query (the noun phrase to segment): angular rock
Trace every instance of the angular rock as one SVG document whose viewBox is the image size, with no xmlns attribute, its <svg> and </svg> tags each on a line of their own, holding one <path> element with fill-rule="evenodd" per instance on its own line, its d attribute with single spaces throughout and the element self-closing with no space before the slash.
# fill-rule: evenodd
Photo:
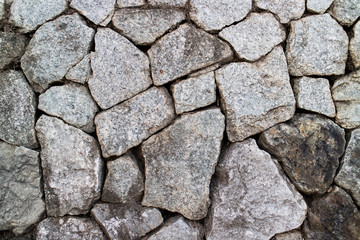
<svg viewBox="0 0 360 240">
<path fill-rule="evenodd" d="M 162 85 L 166 83 L 188 74 L 195 70 L 209 66 L 218 62 L 230 60 L 232 56 L 232 52 L 230 47 L 226 43 L 202 30 L 196 28 L 188 24 L 183 24 L 176 30 L 166 35 L 154 44 L 148 52 L 150 57 L 153 81 L 155 85 Z"/>
<path fill-rule="evenodd" d="M 137 6 L 141 6 L 145 4 L 145 0 L 117 0 L 117 6 L 120 8 L 133 7 Z"/>
<path fill-rule="evenodd" d="M 290 74 L 294 76 L 315 75 L 327 76 L 332 75 L 339 75 L 344 74 L 346 65 L 348 49 L 348 38 L 346 33 L 340 25 L 328 14 L 324 14 L 322 15 L 315 15 L 306 17 L 299 20 L 291 22 L 290 31 L 287 41 L 286 52 Z"/>
<path fill-rule="evenodd" d="M 332 183 L 337 169 L 339 165 L 339 157 L 343 156 L 345 145 L 345 131 L 337 125 L 331 120 L 320 115 L 312 114 L 296 114 L 289 122 L 276 125 L 264 132 L 260 135 L 259 142 L 264 149 L 278 158 L 283 166 L 284 170 L 297 188 L 306 194 L 324 194 Z"/>
<path fill-rule="evenodd" d="M 117 11 L 114 15 L 112 20 L 115 28 L 120 31 L 123 35 L 127 37 L 139 45 L 151 45 L 157 38 L 161 36 L 167 31 L 172 28 L 185 19 L 185 13 L 179 10 L 165 9 L 138 9 L 130 8 L 128 9 L 121 9 Z"/>
<path fill-rule="evenodd" d="M 303 237 L 301 232 L 297 230 L 293 230 L 295 231 L 292 231 L 284 233 L 276 234 L 272 240 L 303 240 Z"/>
<path fill-rule="evenodd" d="M 333 4 L 332 4 L 330 9 L 329 12 L 341 25 L 349 26 L 353 24 L 360 16 L 360 0 L 334 0 Z"/>
<path fill-rule="evenodd" d="M 295 111 L 295 101 L 290 83 L 285 56 L 281 47 L 277 47 L 263 59 L 254 63 L 248 63 L 244 62 L 238 63 L 233 63 L 221 68 L 215 72 L 216 82 L 220 91 L 221 103 L 227 119 L 226 125 L 226 129 L 229 140 L 233 142 L 237 141 L 241 141 L 249 136 L 257 134 L 278 123 L 286 121 L 292 117 Z"/>
<path fill-rule="evenodd" d="M 22 35 L 18 35 L 10 32 L 0 32 L 0 69 L 2 69 L 11 63 L 14 62 L 20 58 L 21 56 L 25 51 L 26 46 L 28 42 L 27 38 L 26 37 Z"/>
<path fill-rule="evenodd" d="M 351 57 L 353 63 L 356 69 L 360 68 L 360 22 L 358 22 L 353 28 L 353 36 L 350 41 L 349 50 Z"/>
<path fill-rule="evenodd" d="M 144 196 L 141 205 L 157 207 L 173 212 L 178 212 L 187 218 L 193 220 L 199 220 L 206 217 L 210 203 L 209 194 L 209 185 L 217 163 L 220 152 L 221 143 L 225 126 L 225 119 L 219 109 L 211 109 L 190 114 L 186 114 L 181 116 L 170 126 L 161 132 L 151 137 L 141 145 L 141 149 L 145 162 L 145 174 L 146 176 Z"/>
<path fill-rule="evenodd" d="M 72 66 L 79 62 L 87 54 L 90 49 L 90 44 L 94 35 L 94 30 L 86 26 L 78 14 L 73 14 L 60 17 L 53 21 L 46 23 L 39 28 L 34 35 L 29 44 L 26 51 L 21 60 L 21 67 L 30 83 L 36 92 L 42 92 L 47 89 L 50 84 L 61 80 Z"/>
<path fill-rule="evenodd" d="M 0 231 L 6 230 L 10 230 L 17 235 L 24 233 L 26 229 L 40 220 L 45 211 L 45 204 L 42 198 L 39 168 L 39 153 L 33 150 L 28 149 L 24 147 L 17 147 L 0 141 L 0 209 Z"/>
<path fill-rule="evenodd" d="M 91 53 L 91 65 L 93 73 L 92 77 L 89 79 L 88 84 L 92 95 L 101 108 L 106 109 L 111 107 L 147 89 L 152 83 L 150 76 L 150 69 L 148 57 L 131 43 L 129 40 L 112 30 L 107 28 L 99 28 L 95 37 L 95 53 Z"/>
<path fill-rule="evenodd" d="M 259 149 L 254 139 L 248 139 L 244 141 L 231 144 L 225 152 L 216 169 L 216 176 L 212 192 L 212 204 L 205 222 L 206 232 L 206 239 L 210 240 L 217 239 L 270 239 L 274 234 L 291 230 L 300 226 L 305 219 L 307 207 L 302 197 L 281 173 L 276 164 L 269 154 L 264 151 Z"/>
<path fill-rule="evenodd" d="M 330 7 L 334 0 L 307 0 L 306 5 L 308 11 L 320 14 L 322 14 Z"/>
<path fill-rule="evenodd" d="M 6 142 L 17 145 L 22 145 L 31 148 L 36 148 L 38 144 L 36 139 L 34 126 L 35 124 L 36 98 L 35 94 L 26 80 L 25 76 L 19 71 L 8 70 L 0 74 L 0 138 Z"/>
<path fill-rule="evenodd" d="M 86 83 L 91 75 L 90 56 L 90 54 L 88 54 L 78 63 L 73 67 L 69 69 L 70 70 L 66 73 L 65 78 L 71 81 L 82 84 Z"/>
<path fill-rule="evenodd" d="M 108 110 L 101 112 L 96 116 L 95 121 L 97 134 L 101 147 L 103 156 L 106 157 L 115 156 L 119 156 L 125 153 L 131 148 L 136 146 L 156 132 L 170 124 L 175 117 L 174 109 L 171 97 L 165 88 L 158 88 L 154 87 Z"/>
<path fill-rule="evenodd" d="M 96 141 L 93 137 L 74 127 L 67 125 L 63 121 L 53 117 L 42 115 L 36 124 L 37 135 L 41 146 L 41 161 L 43 173 L 44 188 L 46 207 L 48 216 L 63 216 L 66 214 L 73 215 L 86 214 L 94 203 L 100 198 L 102 183 L 103 164 L 100 153 L 100 150 Z"/>
<path fill-rule="evenodd" d="M 185 7 L 187 0 L 148 0 L 149 4 L 152 6 L 160 6 L 181 7 Z"/>
<path fill-rule="evenodd" d="M 116 0 L 85 0 L 87 1 L 79 0 L 71 0 L 70 6 L 75 9 L 96 25 L 105 26 L 111 21 L 111 18 L 114 12 Z"/>
<path fill-rule="evenodd" d="M 286 37 L 286 33 L 281 25 L 272 14 L 268 13 L 252 13 L 243 21 L 237 24 L 224 29 L 218 35 L 229 42 L 234 48 L 237 54 L 240 58 L 245 59 L 249 61 L 255 61 L 268 53 L 277 45 L 284 41 Z"/>
</svg>

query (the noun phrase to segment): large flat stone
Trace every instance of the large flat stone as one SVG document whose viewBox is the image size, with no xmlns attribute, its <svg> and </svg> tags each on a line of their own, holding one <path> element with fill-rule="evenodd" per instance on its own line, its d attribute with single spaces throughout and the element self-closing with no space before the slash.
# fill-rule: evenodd
<svg viewBox="0 0 360 240">
<path fill-rule="evenodd" d="M 360 22 L 358 22 L 353 28 L 353 36 L 350 41 L 349 50 L 351 57 L 353 63 L 356 69 L 360 68 Z"/>
<path fill-rule="evenodd" d="M 329 12 L 339 23 L 345 26 L 350 26 L 357 20 L 360 15 L 360 0 L 334 0 L 333 4 L 332 4 L 330 9 Z"/>
<path fill-rule="evenodd" d="M 105 26 L 110 22 L 115 9 L 115 4 L 116 0 L 88 0 L 84 1 L 82 0 L 71 0 L 70 6 L 75 9 L 96 25 Z"/>
<path fill-rule="evenodd" d="M 334 0 L 307 0 L 306 2 L 307 10 L 311 12 L 322 14 L 330 7 Z"/>
<path fill-rule="evenodd" d="M 26 45 L 27 47 L 28 39 L 24 36 L 9 32 L 0 32 L 0 69 L 2 69 L 12 63 L 13 63 L 21 57 L 21 56 L 25 51 Z"/>
<path fill-rule="evenodd" d="M 305 10 L 305 0 L 275 0 L 277 1 L 270 0 L 272 1 L 266 0 L 255 0 L 255 4 L 260 8 L 266 10 L 267 10 L 275 14 L 280 18 L 280 22 L 284 24 L 288 23 L 292 20 L 299 19 L 303 14 Z"/>
</svg>

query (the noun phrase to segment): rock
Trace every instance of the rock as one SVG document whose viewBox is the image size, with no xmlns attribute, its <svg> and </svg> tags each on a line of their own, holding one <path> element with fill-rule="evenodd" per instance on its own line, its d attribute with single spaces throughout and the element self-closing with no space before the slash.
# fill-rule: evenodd
<svg viewBox="0 0 360 240">
<path fill-rule="evenodd" d="M 0 19 L 1 21 L 4 17 L 5 13 L 5 0 L 0 0 Z"/>
<path fill-rule="evenodd" d="M 353 63 L 356 69 L 360 68 L 360 22 L 358 22 L 353 28 L 353 36 L 350 41 L 349 50 L 351 57 Z"/>
<path fill-rule="evenodd" d="M 187 0 L 148 0 L 149 4 L 152 6 L 156 6 L 179 7 L 185 7 L 187 2 Z"/>
<path fill-rule="evenodd" d="M 245 18 L 250 11 L 252 7 L 252 0 L 237 1 L 235 0 L 225 0 L 221 1 L 213 0 L 190 0 L 190 18 L 198 25 L 202 28 L 207 31 L 220 30 L 226 26 L 228 26 Z"/>
<path fill-rule="evenodd" d="M 345 131 L 329 119 L 319 115 L 313 114 L 296 114 L 289 122 L 276 125 L 264 132 L 260 135 L 259 142 L 264 149 L 279 159 L 283 166 L 284 170 L 297 188 L 306 194 L 324 194 L 332 183 L 337 169 L 339 165 L 339 158 L 343 155 L 345 146 Z"/>
<path fill-rule="evenodd" d="M 348 38 L 346 33 L 340 25 L 328 14 L 324 14 L 322 15 L 314 15 L 303 18 L 297 21 L 291 22 L 289 35 L 287 41 L 286 52 L 290 74 L 294 76 L 315 75 L 325 76 L 334 75 L 339 75 L 344 74 L 346 65 L 348 48 Z"/>
<path fill-rule="evenodd" d="M 74 82 L 82 84 L 86 83 L 91 75 L 90 56 L 90 54 L 88 54 L 78 63 L 73 67 L 69 69 L 65 76 L 66 78 L 67 79 Z"/>
<path fill-rule="evenodd" d="M 123 205 L 115 204 L 97 204 L 92 208 L 91 213 L 94 218 L 100 225 L 105 232 L 107 236 L 110 240 L 121 239 L 127 239 L 131 240 L 138 239 L 159 226 L 163 221 L 161 213 L 158 209 L 154 208 L 149 208 L 145 207 L 133 202 L 128 204 Z"/>
<path fill-rule="evenodd" d="M 21 67 L 30 83 L 36 92 L 42 92 L 48 88 L 50 84 L 61 80 L 72 66 L 79 62 L 87 54 L 90 49 L 90 44 L 94 34 L 94 30 L 86 26 L 78 14 L 61 16 L 53 21 L 46 23 L 39 28 L 34 35 L 29 44 L 26 51 L 21 60 Z"/>
<path fill-rule="evenodd" d="M 38 108 L 48 114 L 63 119 L 67 123 L 73 126 L 81 129 L 86 132 L 92 132 L 95 130 L 94 121 L 95 114 L 97 113 L 98 109 L 97 105 L 92 98 L 87 88 L 84 86 L 76 84 L 68 84 L 61 86 L 55 86 L 50 88 L 44 93 L 39 96 L 39 103 Z"/>
<path fill-rule="evenodd" d="M 179 23 L 185 19 L 185 15 L 182 11 L 178 10 L 166 9 L 141 9 L 129 8 L 127 9 L 121 9 L 117 11 L 113 17 L 113 24 L 115 28 L 119 31 L 125 36 L 135 42 L 135 44 L 142 45 L 151 45 L 158 37 L 162 36 L 165 32 L 174 27 Z"/>
<path fill-rule="evenodd" d="M 295 231 L 292 231 L 284 233 L 276 234 L 272 240 L 303 240 L 303 237 L 301 232 L 297 230 L 293 230 Z"/>
<path fill-rule="evenodd" d="M 17 235 L 21 235 L 32 225 L 38 222 L 45 212 L 45 203 L 43 202 L 40 184 L 39 161 L 39 153 L 33 150 L 28 149 L 24 147 L 19 147 L 0 141 L 0 187 L 1 191 L 0 196 L 0 231 L 6 230 L 10 230 Z"/>
<path fill-rule="evenodd" d="M 141 199 L 144 189 L 144 179 L 142 174 L 138 166 L 135 158 L 128 154 L 126 154 L 112 161 L 107 161 L 107 174 L 104 185 L 101 199 L 105 202 L 116 203 L 123 203 L 133 201 L 137 201 Z"/>
<path fill-rule="evenodd" d="M 37 135 L 41 146 L 41 161 L 43 173 L 44 188 L 46 207 L 48 216 L 63 216 L 66 214 L 73 215 L 86 214 L 95 201 L 100 198 L 102 182 L 103 163 L 100 154 L 100 150 L 96 141 L 93 137 L 74 127 L 68 125 L 56 118 L 42 115 L 36 124 Z"/>
<path fill-rule="evenodd" d="M 176 30 L 166 35 L 158 41 L 149 49 L 148 53 L 150 57 L 153 81 L 156 86 L 161 85 L 186 75 L 197 69 L 203 68 L 222 61 L 226 61 L 232 58 L 232 52 L 230 48 L 226 43 L 206 32 L 196 28 L 188 24 L 183 24 Z"/>
<path fill-rule="evenodd" d="M 70 6 L 86 17 L 88 19 L 96 25 L 105 26 L 111 21 L 111 18 L 114 12 L 116 0 L 100 0 L 102 1 L 94 0 L 89 0 L 85 1 L 79 0 L 71 0 Z"/>
<path fill-rule="evenodd" d="M 226 28 L 221 31 L 219 35 L 221 37 L 230 43 L 234 48 L 239 58 L 248 60 L 249 61 L 255 61 L 268 53 L 276 46 L 285 40 L 286 34 L 283 28 L 273 15 L 269 13 L 252 13 L 243 21 L 235 25 Z"/>
<path fill-rule="evenodd" d="M 290 83 L 285 56 L 281 47 L 277 47 L 264 58 L 254 63 L 248 63 L 244 62 L 238 63 L 232 63 L 221 68 L 215 72 L 215 77 L 220 93 L 222 106 L 226 116 L 226 129 L 229 140 L 233 142 L 242 140 L 250 136 L 257 134 L 278 123 L 286 121 L 292 117 L 295 111 L 295 101 Z"/>
<path fill-rule="evenodd" d="M 197 77 L 204 74 L 217 70 L 218 68 L 222 66 L 222 64 L 221 63 L 218 63 L 214 64 L 210 66 L 199 70 L 199 71 L 194 72 L 190 74 L 189 73 L 189 77 L 194 78 L 192 77 Z"/>
<path fill-rule="evenodd" d="M 315 13 L 322 14 L 330 7 L 334 0 L 307 0 L 306 5 L 308 11 Z"/>
<path fill-rule="evenodd" d="M 35 30 L 39 26 L 61 14 L 62 12 L 66 10 L 67 6 L 67 0 L 54 0 L 50 1 L 46 0 L 15 0 L 11 5 L 11 11 L 10 19 L 16 26 L 20 28 L 21 32 L 26 33 Z"/>
<path fill-rule="evenodd" d="M 360 0 L 334 0 L 334 1 L 329 11 L 330 14 L 342 25 L 347 26 L 351 26 L 357 19 L 360 15 Z"/>
<path fill-rule="evenodd" d="M 225 151 L 217 167 L 216 171 L 214 184 L 212 190 L 212 204 L 205 222 L 206 232 L 206 239 L 210 240 L 217 239 L 270 239 L 274 234 L 291 230 L 300 226 L 305 219 L 307 207 L 302 197 L 281 173 L 274 161 L 269 154 L 264 151 L 259 149 L 254 139 L 248 139 L 242 142 L 232 143 Z"/>
<path fill-rule="evenodd" d="M 215 77 L 214 72 L 210 72 L 199 76 L 180 81 L 172 85 L 171 88 L 172 93 L 175 104 L 175 109 L 177 114 L 194 110 L 198 108 L 204 107 L 210 105 L 216 101 L 216 90 Z"/>
<path fill-rule="evenodd" d="M 129 40 L 112 30 L 107 28 L 99 28 L 95 37 L 95 53 L 91 53 L 91 65 L 93 73 L 93 76 L 89 79 L 88 84 L 92 95 L 101 108 L 106 109 L 111 107 L 147 89 L 152 83 L 150 76 L 150 69 L 148 57 L 131 43 Z"/>
<path fill-rule="evenodd" d="M 324 78 L 316 78 L 302 77 L 294 80 L 294 85 L 293 87 L 297 104 L 297 107 L 307 110 L 319 113 L 325 115 L 329 117 L 335 117 L 336 113 L 335 108 L 331 94 L 329 81 Z"/>
<path fill-rule="evenodd" d="M 115 156 L 119 156 L 125 153 L 131 148 L 136 146 L 156 132 L 170 124 L 175 117 L 173 105 L 171 97 L 165 88 L 158 88 L 154 87 L 106 111 L 101 112 L 96 116 L 95 121 L 97 134 L 101 147 L 103 156 L 106 157 Z"/>
<path fill-rule="evenodd" d="M 141 145 L 141 151 L 145 160 L 145 174 L 146 176 L 144 196 L 141 205 L 161 208 L 173 212 L 178 212 L 190 220 L 199 220 L 206 217 L 210 203 L 209 194 L 209 185 L 217 163 L 220 152 L 221 143 L 225 126 L 225 119 L 220 110 L 215 108 L 181 116 L 170 126 L 161 132 L 152 136 Z"/>
<path fill-rule="evenodd" d="M 12 63 L 18 60 L 25 51 L 26 46 L 28 42 L 28 40 L 25 36 L 21 35 L 19 35 L 9 32 L 0 32 L 0 69 L 2 69 L 11 63 Z"/>
<path fill-rule="evenodd" d="M 36 148 L 38 144 L 36 139 L 34 126 L 35 124 L 36 98 L 35 94 L 26 80 L 25 76 L 19 71 L 8 70 L 0 74 L 0 139 L 6 142 L 17 145 L 22 145 L 31 148 Z"/>
<path fill-rule="evenodd" d="M 119 8 L 133 7 L 138 6 L 143 6 L 145 4 L 145 0 L 117 0 L 117 4 Z"/>
</svg>

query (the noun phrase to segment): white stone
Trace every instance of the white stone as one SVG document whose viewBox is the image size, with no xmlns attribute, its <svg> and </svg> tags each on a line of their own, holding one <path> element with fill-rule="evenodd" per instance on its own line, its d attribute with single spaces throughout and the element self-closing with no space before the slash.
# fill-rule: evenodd
<svg viewBox="0 0 360 240">
<path fill-rule="evenodd" d="M 88 54 L 79 62 L 66 73 L 65 78 L 74 82 L 83 84 L 87 82 L 91 74 L 90 58 L 90 54 Z"/>
<path fill-rule="evenodd" d="M 97 25 L 106 26 L 111 20 L 111 18 L 114 12 L 115 4 L 116 0 L 85 0 L 87 1 L 81 0 L 71 0 L 70 6 L 78 11 L 88 19 Z"/>
<path fill-rule="evenodd" d="M 146 3 L 145 0 L 117 0 L 117 4 L 119 8 L 133 7 L 140 6 L 144 5 Z"/>
<path fill-rule="evenodd" d="M 320 14 L 322 14 L 330 7 L 334 0 L 307 0 L 306 4 L 307 8 L 308 11 Z"/>
<path fill-rule="evenodd" d="M 360 68 L 360 20 L 353 28 L 353 36 L 350 41 L 349 51 L 351 56 L 352 61 L 356 69 Z"/>
<path fill-rule="evenodd" d="M 188 0 L 148 0 L 149 4 L 152 6 L 162 6 L 179 7 L 185 7 L 186 4 Z"/>
<path fill-rule="evenodd" d="M 5 9 L 5 4 L 4 6 L 5 2 L 5 0 L 0 0 L 0 20 L 2 20 L 4 16 L 5 12 L 4 7 Z"/>
<path fill-rule="evenodd" d="M 360 0 L 334 0 L 333 4 L 332 4 L 330 9 L 329 12 L 341 25 L 348 26 L 352 25 L 358 18 L 360 15 Z"/>
</svg>

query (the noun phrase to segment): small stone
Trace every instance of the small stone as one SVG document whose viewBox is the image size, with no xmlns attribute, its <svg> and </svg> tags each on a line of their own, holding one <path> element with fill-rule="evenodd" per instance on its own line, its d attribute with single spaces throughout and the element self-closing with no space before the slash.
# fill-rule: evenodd
<svg viewBox="0 0 360 240">
<path fill-rule="evenodd" d="M 353 36 L 350 41 L 349 51 L 351 56 L 352 61 L 356 69 L 360 68 L 360 22 L 358 22 L 353 28 Z"/>
<path fill-rule="evenodd" d="M 154 44 L 148 52 L 150 58 L 152 70 L 153 81 L 155 85 L 161 85 L 186 75 L 195 70 L 209 66 L 218 62 L 226 61 L 232 58 L 232 52 L 230 47 L 224 42 L 210 34 L 202 30 L 196 28 L 188 24 L 183 24 L 176 30 L 166 35 Z"/>
<path fill-rule="evenodd" d="M 175 109 L 177 114 L 194 110 L 198 108 L 204 107 L 210 105 L 216 101 L 216 90 L 215 77 L 214 72 L 210 72 L 196 77 L 186 79 L 176 83 L 171 86 L 171 90 L 172 92 L 175 104 Z"/>
<path fill-rule="evenodd" d="M 36 100 L 35 94 L 22 73 L 18 71 L 8 70 L 0 74 L 0 138 L 6 142 L 16 145 L 22 145 L 31 148 L 36 148 L 38 145 L 34 128 L 35 122 Z"/>
<path fill-rule="evenodd" d="M 30 42 L 24 55 L 21 60 L 21 67 L 30 83 L 36 92 L 42 92 L 48 88 L 50 84 L 59 81 L 64 77 L 68 70 L 80 61 L 87 54 L 90 49 L 90 45 L 94 35 L 94 30 L 88 27 L 82 20 L 78 14 L 74 14 L 72 15 L 65 15 L 43 25 L 37 30 Z"/>
<path fill-rule="evenodd" d="M 37 135 L 41 146 L 41 161 L 43 173 L 45 199 L 47 212 L 47 216 L 63 216 L 67 214 L 72 215 L 86 214 L 94 203 L 100 198 L 102 183 L 103 162 L 102 161 L 98 144 L 93 137 L 76 128 L 66 124 L 62 120 L 44 115 L 42 115 L 36 124 Z"/>
<path fill-rule="evenodd" d="M 95 37 L 95 53 L 91 53 L 91 65 L 93 73 L 93 76 L 89 79 L 88 84 L 92 95 L 101 108 L 107 109 L 147 89 L 152 83 L 150 76 L 150 69 L 148 57 L 131 43 L 129 40 L 112 30 L 107 28 L 99 28 Z"/>
<path fill-rule="evenodd" d="M 136 146 L 156 132 L 170 124 L 175 117 L 174 109 L 171 97 L 165 88 L 160 88 L 154 87 L 108 110 L 102 112 L 97 115 L 95 120 L 97 135 L 101 146 L 102 152 L 104 157 L 119 156 L 125 153 L 131 148 Z"/>
<path fill-rule="evenodd" d="M 135 158 L 132 155 L 126 154 L 112 161 L 107 161 L 107 170 L 108 170 L 104 185 L 101 199 L 105 202 L 116 203 L 123 203 L 133 201 L 137 201 L 141 199 L 144 189 L 144 179 L 142 174 L 138 166 Z"/>
<path fill-rule="evenodd" d="M 42 198 L 39 168 L 39 153 L 33 150 L 28 149 L 24 147 L 19 147 L 0 141 L 0 187 L 1 191 L 0 198 L 0 231 L 6 230 L 10 230 L 17 235 L 21 235 L 32 225 L 38 222 L 45 212 L 45 204 Z"/>
<path fill-rule="evenodd" d="M 292 231 L 284 233 L 276 234 L 272 240 L 303 240 L 303 237 L 301 232 L 297 230 L 293 230 L 295 231 Z"/>
<path fill-rule="evenodd" d="M 161 36 L 167 31 L 172 28 L 185 19 L 185 15 L 182 11 L 178 10 L 166 9 L 136 9 L 130 8 L 128 9 L 121 9 L 117 11 L 113 17 L 113 24 L 116 29 L 120 31 L 123 35 L 127 37 L 139 45 L 151 45 L 157 38 Z"/>
<path fill-rule="evenodd" d="M 142 6 L 146 3 L 145 0 L 117 0 L 117 4 L 119 8 L 134 7 L 138 6 Z"/>
<path fill-rule="evenodd" d="M 88 19 L 96 25 L 105 26 L 111 21 L 111 18 L 114 12 L 116 0 L 87 0 L 85 1 L 81 0 L 71 0 L 70 6 L 86 17 Z"/>
<path fill-rule="evenodd" d="M 21 35 L 19 35 L 9 32 L 0 32 L 0 69 L 2 69 L 11 63 L 12 63 L 18 60 L 25 51 L 26 46 L 28 42 L 28 40 L 25 36 Z"/>
<path fill-rule="evenodd" d="M 160 6 L 181 7 L 185 7 L 187 0 L 148 0 L 149 4 L 152 6 Z"/>
<path fill-rule="evenodd" d="M 231 0 L 225 0 L 221 1 L 215 0 L 190 0 L 190 18 L 198 25 L 202 28 L 207 31 L 220 30 L 226 26 L 228 26 L 245 18 L 250 11 L 252 7 L 252 0 L 245 0 L 241 1 Z"/>
<path fill-rule="evenodd" d="M 92 98 L 87 88 L 84 86 L 76 84 L 68 84 L 61 86 L 55 86 L 50 88 L 44 93 L 39 96 L 39 103 L 38 108 L 48 114 L 63 119 L 67 123 L 73 126 L 81 129 L 86 132 L 92 132 L 95 130 L 94 121 L 95 114 L 97 113 L 98 109 L 97 105 Z"/>
<path fill-rule="evenodd" d="M 334 1 L 329 11 L 330 14 L 342 25 L 346 26 L 350 26 L 357 20 L 360 15 L 360 0 L 334 0 Z"/>
<path fill-rule="evenodd" d="M 330 7 L 334 0 L 307 0 L 306 4 L 307 8 L 308 11 L 320 14 L 322 14 Z"/>
<path fill-rule="evenodd" d="M 190 220 L 199 220 L 206 217 L 210 203 L 209 194 L 209 185 L 217 163 L 220 152 L 221 143 L 225 126 L 225 119 L 219 109 L 211 109 L 190 114 L 186 114 L 181 116 L 170 126 L 159 133 L 152 136 L 141 145 L 141 151 L 145 160 L 145 174 L 146 176 L 144 196 L 141 205 L 157 207 L 173 212 L 178 212 Z"/>
<path fill-rule="evenodd" d="M 69 70 L 65 76 L 66 78 L 67 79 L 74 82 L 82 84 L 85 84 L 88 80 L 91 74 L 90 58 L 90 54 L 88 54 L 78 63 L 73 67 L 69 69 Z"/>
<path fill-rule="evenodd" d="M 283 28 L 273 15 L 269 13 L 253 13 L 243 21 L 237 24 L 224 29 L 220 32 L 219 36 L 229 42 L 234 48 L 239 57 L 240 58 L 245 59 L 249 61 L 255 61 L 268 53 L 276 46 L 285 40 L 286 34 Z"/>
<path fill-rule="evenodd" d="M 269 239 L 275 234 L 291 230 L 300 226 L 303 222 L 306 216 L 307 207 L 302 197 L 288 181 L 269 154 L 259 148 L 254 139 L 248 139 L 242 142 L 232 143 L 226 150 L 216 169 L 216 176 L 212 190 L 212 204 L 205 222 L 206 232 L 206 239 L 210 240 L 217 239 Z"/>
<path fill-rule="evenodd" d="M 294 76 L 315 75 L 325 76 L 334 75 L 340 75 L 345 73 L 348 50 L 348 38 L 346 33 L 340 25 L 328 14 L 324 14 L 322 15 L 314 15 L 303 18 L 297 21 L 291 22 L 290 31 L 287 41 L 286 53 L 289 67 L 290 74 Z"/>
<path fill-rule="evenodd" d="M 332 183 L 337 169 L 339 165 L 339 158 L 343 155 L 345 146 L 345 131 L 337 125 L 331 120 L 320 115 L 312 114 L 296 114 L 289 122 L 276 125 L 264 132 L 260 135 L 259 142 L 263 148 L 276 157 L 283 163 L 284 170 L 297 188 L 306 194 L 324 194 Z"/>
<path fill-rule="evenodd" d="M 292 117 L 295 111 L 295 101 L 290 82 L 285 56 L 281 47 L 277 47 L 271 52 L 265 58 L 254 63 L 248 63 L 244 62 L 238 63 L 233 63 L 221 68 L 215 72 L 216 81 L 220 92 L 221 99 L 221 103 L 227 119 L 226 129 L 229 140 L 233 142 L 242 140 L 250 136 L 257 134 L 278 123 L 286 121 Z"/>
<path fill-rule="evenodd" d="M 161 213 L 158 209 L 154 208 L 150 208 L 144 207 L 134 202 L 122 205 L 118 204 L 96 204 L 91 211 L 91 214 L 100 225 L 103 229 L 110 240 L 124 239 L 133 240 L 138 239 L 159 226 L 163 221 Z"/>
</svg>

